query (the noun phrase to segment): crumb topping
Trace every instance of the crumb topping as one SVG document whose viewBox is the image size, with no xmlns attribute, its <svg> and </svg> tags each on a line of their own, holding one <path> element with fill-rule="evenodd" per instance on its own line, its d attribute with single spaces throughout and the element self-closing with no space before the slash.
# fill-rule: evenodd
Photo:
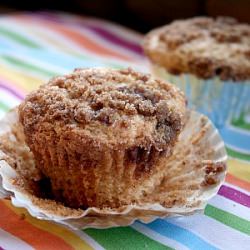
<svg viewBox="0 0 250 250">
<path fill-rule="evenodd" d="M 19 107 L 20 120 L 24 127 L 25 135 L 31 135 L 37 131 L 53 125 L 55 130 L 62 127 L 73 130 L 77 129 L 87 131 L 102 139 L 101 136 L 105 133 L 104 139 L 122 142 L 122 131 L 126 132 L 125 141 L 128 142 L 128 137 L 132 136 L 134 141 L 139 135 L 133 131 L 139 126 L 143 129 L 150 128 L 145 133 L 151 134 L 160 147 L 169 142 L 179 133 L 183 125 L 183 117 L 185 113 L 185 99 L 183 94 L 177 89 L 170 84 L 152 78 L 148 75 L 136 72 L 130 69 L 122 70 L 92 69 L 76 69 L 72 74 L 56 77 L 41 87 L 36 91 L 27 96 L 26 101 Z M 157 132 L 152 135 L 154 128 Z M 114 134 L 119 136 L 114 139 Z"/>
<path fill-rule="evenodd" d="M 187 73 L 191 73 L 203 78 L 209 78 L 214 76 L 218 76 L 223 80 L 245 80 L 250 79 L 250 26 L 246 24 L 240 23 L 235 19 L 226 17 L 219 17 L 215 19 L 204 17 L 200 17 L 191 19 L 175 21 L 170 24 L 158 29 L 154 30 L 147 35 L 144 42 L 144 48 L 146 53 L 152 61 L 164 67 L 170 72 L 174 74 Z"/>
</svg>

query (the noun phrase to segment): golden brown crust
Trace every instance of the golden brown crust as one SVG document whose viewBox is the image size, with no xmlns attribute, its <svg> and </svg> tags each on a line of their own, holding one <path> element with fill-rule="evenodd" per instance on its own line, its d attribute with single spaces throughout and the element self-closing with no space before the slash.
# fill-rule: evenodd
<svg viewBox="0 0 250 250">
<path fill-rule="evenodd" d="M 24 103 L 19 108 L 21 122 L 24 126 L 25 133 L 29 135 L 28 140 L 32 140 L 32 135 L 40 130 L 49 131 L 64 130 L 68 133 L 73 133 L 87 140 L 94 141 L 98 144 L 115 149 L 123 148 L 124 146 L 148 146 L 146 144 L 154 144 L 160 150 L 166 149 L 168 143 L 175 139 L 183 126 L 183 119 L 185 112 L 185 97 L 178 89 L 169 84 L 159 80 L 152 79 L 149 75 L 141 74 L 130 69 L 126 70 L 87 69 L 83 70 L 77 70 L 73 73 L 65 76 L 53 78 L 48 84 L 42 86 L 36 91 L 27 96 Z"/>
<path fill-rule="evenodd" d="M 20 106 L 19 111 L 20 122 L 22 123 L 27 143 L 34 154 L 37 165 L 45 177 L 48 177 L 55 198 L 72 207 L 101 206 L 119 206 L 127 202 L 132 202 L 153 186 L 143 186 L 143 182 L 151 179 L 160 174 L 163 167 L 162 159 L 170 155 L 178 136 L 184 125 L 184 119 L 186 111 L 184 95 L 172 85 L 159 80 L 152 79 L 149 75 L 141 74 L 130 69 L 124 70 L 92 69 L 77 69 L 72 74 L 52 79 L 48 84 L 42 86 L 36 91 L 30 94 Z"/>
<path fill-rule="evenodd" d="M 170 24 L 158 29 L 153 30 L 145 37 L 144 44 L 144 49 L 146 54 L 152 62 L 157 64 L 163 67 L 171 73 L 175 74 L 186 73 L 190 73 L 205 79 L 217 76 L 224 80 L 232 80 L 237 81 L 250 79 L 250 25 L 239 23 L 234 19 L 230 18 L 218 18 L 214 19 L 205 17 L 199 17 L 190 19 L 175 21 Z"/>
</svg>

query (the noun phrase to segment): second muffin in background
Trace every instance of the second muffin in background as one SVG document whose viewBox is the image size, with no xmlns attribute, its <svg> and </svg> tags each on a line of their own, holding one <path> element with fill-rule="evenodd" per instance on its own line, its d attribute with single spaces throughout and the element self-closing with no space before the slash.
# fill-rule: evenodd
<svg viewBox="0 0 250 250">
<path fill-rule="evenodd" d="M 162 181 L 166 159 L 171 153 L 185 122 L 186 109 L 185 98 L 182 92 L 172 85 L 144 74 L 136 72 L 130 69 L 124 70 L 98 69 L 78 69 L 71 74 L 53 79 L 26 97 L 25 101 L 19 106 L 19 115 L 27 143 L 34 155 L 36 165 L 45 177 L 49 180 L 54 198 L 68 206 L 76 208 L 97 207 L 108 207 L 112 208 L 135 203 L 140 205 L 140 199 L 146 194 L 151 192 Z"/>
<path fill-rule="evenodd" d="M 186 94 L 191 106 L 208 115 L 215 123 L 219 127 L 223 126 L 228 119 L 233 118 L 237 119 L 243 113 L 250 109 L 250 26 L 246 24 L 242 24 L 231 18 L 217 18 L 215 19 L 203 17 L 189 19 L 176 21 L 170 24 L 152 31 L 145 37 L 144 44 L 144 50 L 151 62 L 152 70 L 153 75 L 173 83 L 180 87 Z"/>
</svg>

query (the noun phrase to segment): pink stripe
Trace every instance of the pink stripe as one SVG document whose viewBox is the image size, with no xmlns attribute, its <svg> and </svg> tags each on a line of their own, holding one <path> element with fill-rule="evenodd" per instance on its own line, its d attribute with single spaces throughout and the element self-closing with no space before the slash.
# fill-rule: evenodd
<svg viewBox="0 0 250 250">
<path fill-rule="evenodd" d="M 23 100 L 25 95 L 20 93 L 20 92 L 8 86 L 10 84 L 4 83 L 1 79 L 0 81 L 0 88 L 8 92 L 12 95 L 19 99 L 19 100 Z"/>
<path fill-rule="evenodd" d="M 85 23 L 84 20 L 78 20 L 74 22 L 74 25 L 79 25 L 78 27 L 84 26 L 84 27 L 89 29 L 108 41 L 121 46 L 132 51 L 133 52 L 141 56 L 143 56 L 143 52 L 141 47 L 140 44 L 129 41 L 126 40 L 120 37 L 106 29 L 100 26 L 92 24 Z M 42 13 L 42 17 L 47 19 L 50 20 L 55 21 L 59 23 L 68 24 L 68 22 L 62 19 L 54 14 L 48 13 Z"/>
<path fill-rule="evenodd" d="M 230 187 L 223 185 L 220 189 L 218 193 L 218 194 L 236 202 L 247 207 L 250 207 L 250 196 L 244 193 Z"/>
<path fill-rule="evenodd" d="M 143 56 L 143 51 L 140 45 L 140 44 L 134 42 L 128 41 L 124 39 L 104 28 L 93 24 L 89 24 L 84 22 L 84 20 L 78 20 L 73 23 L 73 25 L 78 25 L 76 26 L 80 28 L 81 26 L 90 30 L 111 43 L 118 45 L 127 49 L 140 56 Z M 32 15 L 33 17 L 45 19 L 49 21 L 52 21 L 57 23 L 66 25 L 70 23 L 69 22 L 59 18 L 61 17 L 54 14 L 45 12 L 41 13 L 39 13 L 39 12 Z"/>
</svg>

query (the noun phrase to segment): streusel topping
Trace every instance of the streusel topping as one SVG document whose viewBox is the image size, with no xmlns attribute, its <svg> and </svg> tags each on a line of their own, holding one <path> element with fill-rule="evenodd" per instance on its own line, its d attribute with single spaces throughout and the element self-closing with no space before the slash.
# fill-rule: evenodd
<svg viewBox="0 0 250 250">
<path fill-rule="evenodd" d="M 168 83 L 154 79 L 149 75 L 136 72 L 130 69 L 122 70 L 116 70 L 100 69 L 76 69 L 72 74 L 56 77 L 47 84 L 43 85 L 36 91 L 30 94 L 19 108 L 20 120 L 24 127 L 25 134 L 31 134 L 40 129 L 48 124 L 55 126 L 55 130 L 62 127 L 73 130 L 84 130 L 88 136 L 99 138 L 100 141 L 114 145 L 126 143 L 133 144 L 132 142 L 146 136 L 152 142 L 153 139 L 160 148 L 165 147 L 162 145 L 171 141 L 180 131 L 183 126 L 183 118 L 185 114 L 185 99 L 183 94 L 179 90 Z M 141 135 L 145 132 L 145 136 Z"/>
<path fill-rule="evenodd" d="M 170 72 L 174 74 L 187 73 L 191 73 L 203 78 L 209 78 L 214 76 L 218 76 L 223 80 L 243 80 L 250 79 L 250 25 L 241 23 L 232 18 L 220 17 L 215 19 L 204 17 L 199 17 L 190 19 L 175 21 L 170 24 L 158 29 L 154 30 L 147 35 L 144 42 L 144 48 L 146 53 L 153 62 L 165 68 Z"/>
</svg>

